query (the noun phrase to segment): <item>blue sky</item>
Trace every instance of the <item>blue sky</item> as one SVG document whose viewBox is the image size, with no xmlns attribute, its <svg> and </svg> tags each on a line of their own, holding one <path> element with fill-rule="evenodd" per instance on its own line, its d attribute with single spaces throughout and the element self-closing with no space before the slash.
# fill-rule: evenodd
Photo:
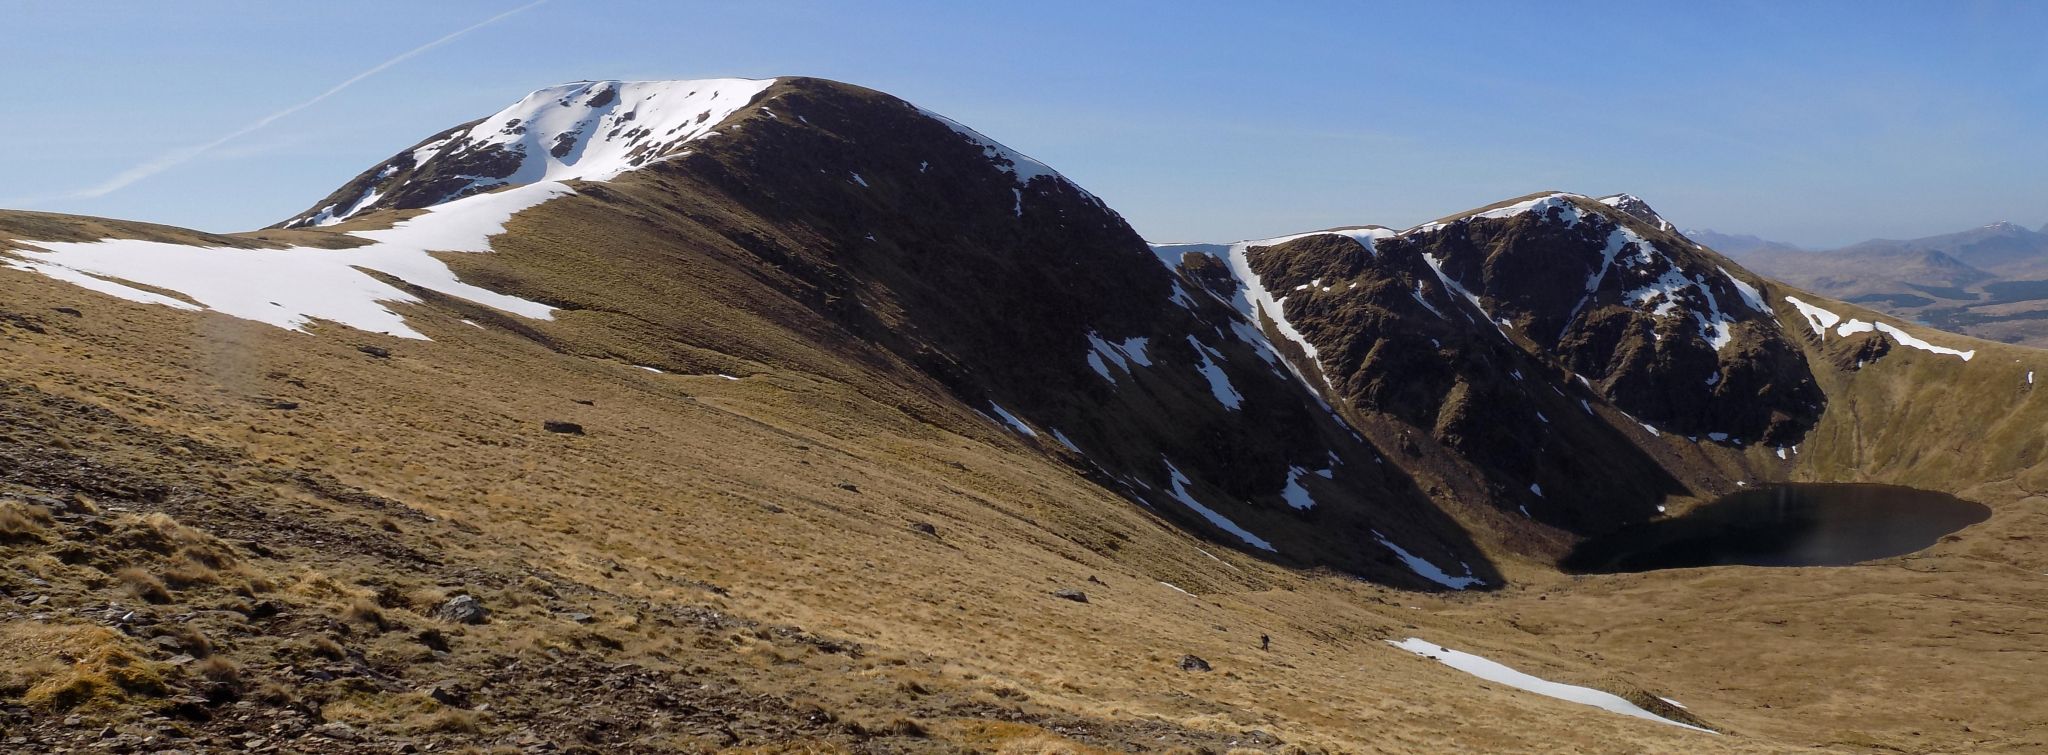
<svg viewBox="0 0 2048 755">
<path fill-rule="evenodd" d="M 218 231 L 253 229 L 295 214 L 363 169 L 442 128 L 494 112 L 536 87 L 573 79 L 813 75 L 873 86 L 951 116 L 1051 164 L 1104 198 L 1153 240 L 1230 240 L 1345 224 L 1407 225 L 1534 190 L 1640 194 L 1679 225 L 1749 233 L 1814 246 L 1946 232 L 2006 219 L 2035 227 L 2048 221 L 2047 3 L 1891 2 L 1544 3 L 1168 2 L 724 2 L 551 0 L 394 65 L 322 101 L 101 197 L 75 196 L 152 160 L 222 138 L 403 53 L 529 0 L 67 2 L 0 0 L 0 63 L 16 94 L 0 99 L 0 206 L 149 220 Z"/>
</svg>

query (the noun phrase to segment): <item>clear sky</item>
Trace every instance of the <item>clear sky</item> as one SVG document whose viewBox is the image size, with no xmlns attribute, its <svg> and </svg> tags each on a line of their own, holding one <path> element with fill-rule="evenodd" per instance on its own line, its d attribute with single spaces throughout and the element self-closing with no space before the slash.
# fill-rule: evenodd
<svg viewBox="0 0 2048 755">
<path fill-rule="evenodd" d="M 1170 2 L 894 2 L 550 0 L 389 66 L 311 105 L 190 155 L 398 56 L 531 0 L 349 0 L 345 2 L 0 0 L 0 64 L 14 93 L 0 100 L 0 206 L 103 215 L 232 232 L 289 218 L 367 167 L 449 125 L 488 115 L 540 86 L 576 79 L 812 75 L 872 86 L 949 115 L 1052 165 L 1108 201 L 1152 240 L 1232 240 L 1344 224 L 1407 225 L 1538 189 L 1640 194 L 1676 223 L 1817 246 L 1954 231 L 2005 219 L 2036 227 L 2048 219 L 2048 3 L 2030 2 Z"/>
</svg>

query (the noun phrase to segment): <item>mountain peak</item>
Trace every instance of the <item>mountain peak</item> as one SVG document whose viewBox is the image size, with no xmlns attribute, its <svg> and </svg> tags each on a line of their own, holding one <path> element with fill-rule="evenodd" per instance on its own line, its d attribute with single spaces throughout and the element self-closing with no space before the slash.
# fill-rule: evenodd
<svg viewBox="0 0 2048 755">
<path fill-rule="evenodd" d="M 1672 231 L 1676 228 L 1652 209 L 1648 203 L 1635 195 L 1624 193 L 1620 193 L 1599 198 L 1598 202 L 1625 212 L 1663 231 Z"/>
<path fill-rule="evenodd" d="M 537 90 L 491 116 L 447 129 L 372 167 L 300 215 L 279 225 L 282 229 L 334 225 L 374 210 L 420 209 L 508 187 L 547 182 L 612 180 L 623 174 L 692 153 L 689 144 L 740 127 L 735 118 L 773 119 L 813 127 L 801 113 L 776 113 L 769 100 L 785 92 L 822 89 L 855 96 L 869 90 L 833 81 L 797 78 L 642 81 L 603 80 L 570 82 Z M 942 114 L 889 98 L 944 126 L 981 150 L 984 157 L 1016 182 L 1016 210 L 1022 214 L 1022 192 L 1040 178 L 1050 179 L 1095 199 L 1051 167 Z"/>
<path fill-rule="evenodd" d="M 1550 218 L 1555 210 L 1562 221 L 1574 225 L 1585 211 L 1599 211 L 1600 206 L 1611 208 L 1661 231 L 1676 231 L 1675 227 L 1659 215 L 1643 200 L 1631 194 L 1615 194 L 1595 199 L 1581 194 L 1559 191 L 1544 191 L 1498 202 L 1435 220 L 1409 229 L 1403 233 L 1427 233 L 1458 222 L 1476 219 L 1500 219 L 1528 213 Z"/>
<path fill-rule="evenodd" d="M 2028 236 L 2040 233 L 2048 233 L 2048 227 L 2038 230 L 2008 221 L 1999 221 L 1985 226 L 1979 230 L 2000 234 L 2015 234 L 2023 236 Z"/>
<path fill-rule="evenodd" d="M 1568 209 L 1576 211 L 1569 201 L 1574 198 L 1584 199 L 1584 195 L 1555 191 L 1546 191 L 1534 193 L 1484 206 L 1445 217 L 1407 229 L 1402 234 L 1427 233 L 1458 222 L 1476 219 L 1499 219 L 1532 212 L 1547 216 L 1552 209 Z"/>
<path fill-rule="evenodd" d="M 539 89 L 489 117 L 442 132 L 372 168 L 304 214 L 284 223 L 284 228 L 331 225 L 373 209 L 415 209 L 498 188 L 549 181 L 580 180 L 605 181 L 625 172 L 685 153 L 682 145 L 717 133 L 717 127 L 775 83 L 777 79 L 724 79 L 661 81 L 579 81 Z"/>
</svg>

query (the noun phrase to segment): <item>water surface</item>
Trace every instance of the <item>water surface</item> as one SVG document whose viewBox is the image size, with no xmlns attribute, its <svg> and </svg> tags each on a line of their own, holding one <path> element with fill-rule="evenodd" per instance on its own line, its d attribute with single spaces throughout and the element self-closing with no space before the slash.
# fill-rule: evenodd
<svg viewBox="0 0 2048 755">
<path fill-rule="evenodd" d="M 1945 494 L 1899 486 L 1868 484 L 1783 484 L 1744 490 L 1700 506 L 1679 517 L 1640 523 L 1583 542 L 1560 562 L 1564 570 L 1585 573 L 1610 573 L 1725 565 L 1778 566 L 1840 566 L 1908 554 L 1930 547 L 1947 535 L 1989 518 L 1990 508 Z"/>
</svg>

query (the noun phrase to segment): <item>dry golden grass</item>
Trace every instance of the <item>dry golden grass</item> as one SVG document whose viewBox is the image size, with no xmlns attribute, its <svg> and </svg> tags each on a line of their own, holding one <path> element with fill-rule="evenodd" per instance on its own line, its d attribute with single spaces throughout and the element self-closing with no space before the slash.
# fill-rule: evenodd
<svg viewBox="0 0 2048 755">
<path fill-rule="evenodd" d="M 1063 755 L 1108 755 L 1113 751 L 1090 746 L 1059 736 L 1040 727 L 1022 723 L 975 720 L 948 720 L 934 725 L 933 729 L 946 739 L 972 751 L 1017 755 L 1044 753 Z"/>
<path fill-rule="evenodd" d="M 171 594 L 162 580 L 142 568 L 130 567 L 116 572 L 114 576 L 127 587 L 128 591 L 136 598 L 152 604 L 162 604 L 171 601 Z"/>
<path fill-rule="evenodd" d="M 0 501 L 0 543 L 38 539 L 43 530 L 55 522 L 47 507 L 24 504 L 17 501 Z"/>
<path fill-rule="evenodd" d="M 416 693 L 395 694 L 357 694 L 329 704 L 321 708 L 324 719 L 363 726 L 381 727 L 407 734 L 430 734 L 475 733 L 484 715 L 479 712 L 448 707 L 424 695 Z"/>
<path fill-rule="evenodd" d="M 0 668 L 8 669 L 3 687 L 18 691 L 20 701 L 33 707 L 61 710 L 116 703 L 130 695 L 158 695 L 166 688 L 165 668 L 144 659 L 118 635 L 99 626 L 10 624 L 0 626 L 0 653 L 5 653 Z"/>
<path fill-rule="evenodd" d="M 225 657 L 213 656 L 197 662 L 193 668 L 196 673 L 210 681 L 237 689 L 242 686 L 242 678 L 239 666 Z"/>
</svg>

